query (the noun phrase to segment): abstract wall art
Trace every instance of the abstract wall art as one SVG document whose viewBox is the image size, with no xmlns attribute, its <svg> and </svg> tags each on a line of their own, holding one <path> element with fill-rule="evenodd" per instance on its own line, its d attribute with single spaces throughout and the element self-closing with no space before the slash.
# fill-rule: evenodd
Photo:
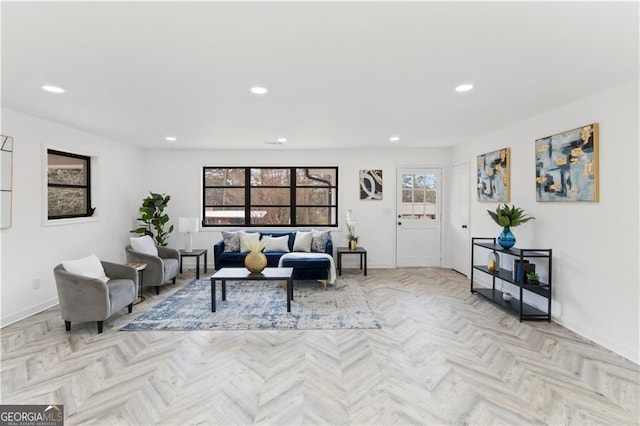
<svg viewBox="0 0 640 426">
<path fill-rule="evenodd" d="M 536 140 L 535 145 L 536 191 L 536 200 L 541 202 L 566 201 L 580 201 L 595 202 L 599 200 L 598 179 L 598 123 L 593 123 L 581 127 Z"/>
<path fill-rule="evenodd" d="M 2 229 L 11 227 L 12 219 L 12 197 L 13 185 L 12 180 L 13 158 L 13 137 L 0 135 L 0 227 Z"/>
<path fill-rule="evenodd" d="M 360 190 L 360 200 L 382 200 L 383 191 L 382 180 L 382 170 L 376 169 L 370 170 L 360 170 L 359 174 Z"/>
<path fill-rule="evenodd" d="M 477 200 L 481 202 L 510 202 L 510 171 L 509 148 L 504 148 L 499 150 L 477 156 Z"/>
</svg>

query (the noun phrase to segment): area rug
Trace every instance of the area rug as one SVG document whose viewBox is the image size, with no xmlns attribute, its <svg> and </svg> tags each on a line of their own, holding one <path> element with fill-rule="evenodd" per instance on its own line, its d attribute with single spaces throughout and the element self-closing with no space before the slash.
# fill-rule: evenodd
<svg viewBox="0 0 640 426">
<path fill-rule="evenodd" d="M 294 299 L 291 305 L 291 313 L 286 312 L 286 291 L 280 281 L 227 281 L 227 300 L 222 302 L 220 284 L 217 283 L 217 312 L 211 312 L 211 288 L 209 279 L 195 280 L 149 310 L 121 329 L 126 331 L 145 330 L 236 330 L 259 329 L 340 329 L 381 328 L 356 280 L 340 278 L 325 290 L 316 281 L 294 281 Z"/>
</svg>

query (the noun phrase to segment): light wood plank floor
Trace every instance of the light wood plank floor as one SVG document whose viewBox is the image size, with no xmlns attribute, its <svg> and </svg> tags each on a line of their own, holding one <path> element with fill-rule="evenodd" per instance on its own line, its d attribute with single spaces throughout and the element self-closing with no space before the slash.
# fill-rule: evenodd
<svg viewBox="0 0 640 426">
<path fill-rule="evenodd" d="M 635 364 L 553 323 L 522 323 L 469 291 L 468 280 L 457 273 L 442 269 L 372 269 L 366 278 L 353 269 L 342 275 L 359 281 L 382 326 L 381 330 L 137 332 L 122 332 L 118 329 L 194 278 L 192 270 L 182 275 L 177 285 L 167 285 L 157 297 L 152 289 L 145 292 L 146 301 L 106 322 L 103 335 L 97 335 L 95 323 L 72 324 L 72 332 L 66 332 L 57 307 L 2 329 L 1 402 L 5 404 L 64 404 L 66 425 L 305 424 L 601 424 L 630 425 L 639 423 L 639 368 Z"/>
</svg>

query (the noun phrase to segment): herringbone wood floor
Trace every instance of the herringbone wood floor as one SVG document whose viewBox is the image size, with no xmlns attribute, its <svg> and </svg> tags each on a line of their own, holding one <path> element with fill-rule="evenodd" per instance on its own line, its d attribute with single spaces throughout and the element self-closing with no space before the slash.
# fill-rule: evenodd
<svg viewBox="0 0 640 426">
<path fill-rule="evenodd" d="M 154 332 L 120 332 L 119 328 L 193 278 L 193 272 L 184 274 L 175 286 L 169 285 L 157 297 L 151 289 L 146 292 L 147 300 L 134 308 L 134 314 L 123 312 L 105 323 L 105 332 L 98 336 L 94 323 L 72 324 L 72 332 L 65 332 L 57 307 L 2 329 L 2 404 L 64 404 L 67 425 L 106 424 L 121 425 L 254 424 L 639 424 L 639 367 L 553 323 L 522 323 L 469 291 L 468 281 L 457 273 L 441 269 L 371 270 L 365 277 L 352 270 L 343 273 L 358 280 L 380 322 L 381 330 Z"/>
</svg>

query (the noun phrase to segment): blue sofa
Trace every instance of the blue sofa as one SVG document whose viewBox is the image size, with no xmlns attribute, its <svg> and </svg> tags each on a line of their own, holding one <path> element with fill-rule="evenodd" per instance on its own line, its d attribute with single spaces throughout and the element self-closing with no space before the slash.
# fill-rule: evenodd
<svg viewBox="0 0 640 426">
<path fill-rule="evenodd" d="M 300 280 L 325 280 L 329 279 L 330 262 L 327 258 L 311 259 L 306 258 L 304 259 L 286 259 L 282 262 L 284 267 L 290 267 L 294 268 L 293 279 Z M 214 244 L 213 248 L 215 267 L 216 270 L 226 267 L 244 267 L 244 262 L 247 252 L 224 252 L 224 240 L 222 239 Z M 260 231 L 261 236 L 270 235 L 274 237 L 278 237 L 287 235 L 289 237 L 288 242 L 289 250 L 292 251 L 295 239 L 295 232 L 265 231 Z M 268 267 L 277 267 L 279 263 L 280 257 L 286 252 L 265 252 Z M 331 235 L 329 235 L 325 251 L 328 254 L 333 257 L 333 245 Z"/>
</svg>

